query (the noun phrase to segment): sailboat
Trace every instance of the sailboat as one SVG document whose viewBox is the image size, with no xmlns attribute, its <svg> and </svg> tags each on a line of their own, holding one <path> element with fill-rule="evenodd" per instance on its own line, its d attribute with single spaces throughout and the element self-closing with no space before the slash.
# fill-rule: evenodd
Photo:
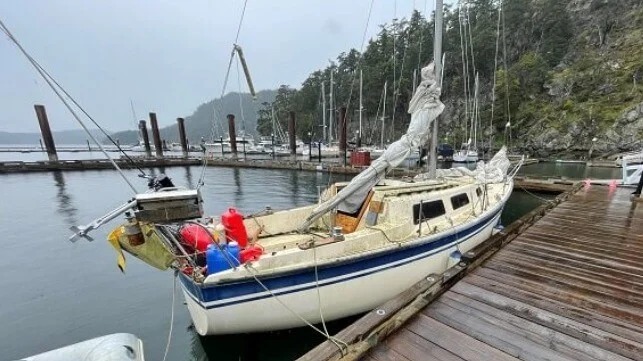
<svg viewBox="0 0 643 361">
<path fill-rule="evenodd" d="M 469 136 L 473 136 L 473 143 L 470 137 L 467 142 L 462 144 L 461 149 L 453 154 L 453 162 L 466 163 L 472 162 L 474 163 L 478 161 L 477 136 L 478 121 L 479 116 L 478 109 L 478 97 L 479 81 L 478 74 L 476 74 L 474 89 L 474 99 L 473 114 L 471 123 L 471 127 L 469 130 Z"/>
<path fill-rule="evenodd" d="M 476 148 L 471 146 L 471 139 L 470 137 L 467 143 L 463 143 L 459 151 L 455 152 L 452 157 L 453 162 L 459 163 L 463 163 L 478 162 L 478 153 Z"/>
<path fill-rule="evenodd" d="M 75 236 L 86 236 L 88 231 L 126 211 L 128 221 L 112 230 L 109 240 L 119 253 L 119 266 L 124 267 L 122 249 L 159 269 L 176 268 L 195 330 L 202 335 L 242 333 L 284 329 L 337 319 L 369 310 L 393 297 L 430 273 L 440 273 L 459 260 L 460 256 L 490 236 L 512 191 L 514 170 L 507 176 L 509 165 L 504 148 L 486 165 L 480 163 L 474 172 L 464 169 L 438 170 L 438 178 L 403 181 L 387 179 L 383 176 L 405 159 L 419 145 L 427 141 L 432 123 L 445 107 L 439 100 L 440 90 L 431 64 L 422 70 L 423 79 L 410 102 L 411 123 L 406 134 L 388 147 L 384 154 L 350 182 L 334 184 L 320 197 L 320 204 L 279 211 L 267 210 L 245 218 L 233 209 L 211 222 L 196 222 L 203 214 L 199 190 L 178 190 L 167 179 L 151 182 L 156 192 L 138 195 L 135 199 L 85 227 L 79 227 Z"/>
<path fill-rule="evenodd" d="M 431 273 L 442 273 L 450 266 L 459 262 L 461 256 L 490 236 L 513 189 L 513 178 L 519 165 L 511 171 L 505 148 L 501 149 L 487 164 L 479 163 L 476 170 L 460 168 L 435 171 L 436 175 L 421 175 L 409 181 L 386 179 L 385 175 L 429 139 L 432 124 L 444 109 L 440 96 L 440 74 L 432 63 L 422 69 L 421 80 L 409 104 L 411 119 L 407 132 L 367 168 L 349 182 L 332 184 L 320 197 L 318 204 L 280 211 L 269 209 L 244 217 L 236 209 L 230 209 L 218 218 L 204 220 L 200 190 L 177 189 L 166 176 L 150 180 L 151 192 L 142 194 L 86 226 L 75 228 L 74 240 L 122 214 L 126 215 L 126 222 L 114 228 L 107 239 L 117 251 L 119 268 L 125 268 L 123 249 L 157 269 L 175 269 L 197 333 L 202 335 L 229 334 L 285 329 L 338 319 L 370 310 L 395 296 Z"/>
</svg>

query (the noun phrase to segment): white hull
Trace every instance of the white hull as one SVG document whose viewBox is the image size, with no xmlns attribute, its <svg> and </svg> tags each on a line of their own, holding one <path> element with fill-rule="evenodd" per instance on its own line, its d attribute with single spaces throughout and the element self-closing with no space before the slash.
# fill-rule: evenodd
<svg viewBox="0 0 643 361">
<path fill-rule="evenodd" d="M 499 221 L 501 211 L 510 193 L 510 190 L 502 200 L 476 218 L 476 231 L 437 248 L 416 254 L 404 259 L 370 268 L 361 269 L 353 273 L 347 273 L 319 281 L 320 306 L 316 282 L 301 284 L 272 290 L 289 309 L 285 307 L 266 291 L 220 301 L 206 302 L 199 301 L 186 289 L 187 277 L 181 282 L 188 308 L 198 333 L 204 335 L 258 332 L 298 327 L 306 325 L 292 313 L 294 312 L 313 324 L 321 322 L 320 308 L 323 312 L 323 318 L 328 321 L 368 311 L 384 303 L 431 273 L 440 274 L 456 262 L 449 256 L 456 250 L 464 253 L 488 238 Z M 400 251 L 420 245 L 428 245 L 450 236 L 456 236 L 473 223 L 458 226 L 451 230 L 405 243 L 399 249 Z"/>
<path fill-rule="evenodd" d="M 477 151 L 469 150 L 471 151 L 460 151 L 453 154 L 453 162 L 477 162 L 478 160 L 478 156 Z"/>
</svg>

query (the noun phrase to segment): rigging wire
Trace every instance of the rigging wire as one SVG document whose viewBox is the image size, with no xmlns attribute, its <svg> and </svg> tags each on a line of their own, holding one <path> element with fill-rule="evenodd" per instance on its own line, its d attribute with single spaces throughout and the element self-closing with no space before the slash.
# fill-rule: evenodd
<svg viewBox="0 0 643 361">
<path fill-rule="evenodd" d="M 472 74 L 476 74 L 477 72 L 475 64 L 474 46 L 473 42 L 472 33 L 472 28 L 470 19 L 469 14 L 469 7 L 467 7 L 466 14 L 466 23 L 469 27 L 469 32 L 468 30 L 469 38 L 469 43 L 471 55 Z"/>
<path fill-rule="evenodd" d="M 244 0 L 242 11 L 236 33 L 230 57 L 225 75 L 219 100 L 220 106 L 219 118 L 220 120 L 223 113 L 223 99 L 229 78 L 232 65 L 236 52 L 236 48 L 245 15 L 248 0 Z M 216 99 L 212 101 L 213 117 L 211 128 L 210 137 L 211 142 L 214 142 L 215 128 L 216 124 L 218 124 L 221 130 L 221 134 L 223 134 L 223 127 L 222 122 L 217 122 L 217 118 Z M 200 176 L 197 185 L 197 189 L 204 185 L 205 172 L 207 165 L 207 159 L 206 152 L 204 152 L 203 159 L 203 164 Z M 223 142 L 221 142 L 222 152 L 223 150 Z"/>
<path fill-rule="evenodd" d="M 318 267 L 316 247 L 314 244 L 312 245 L 313 251 L 314 267 L 316 291 L 317 291 L 318 305 L 319 312 L 322 326 L 327 338 L 330 340 L 330 335 L 327 328 L 323 313 L 321 301 L 321 293 L 319 283 Z"/>
<path fill-rule="evenodd" d="M 396 101 L 397 99 L 396 90 L 397 60 L 396 52 L 397 44 L 396 46 L 398 32 L 397 23 L 397 0 L 394 0 L 393 35 L 393 47 L 392 51 L 393 65 L 393 73 L 392 92 L 393 90 L 392 99 L 393 101 L 391 109 L 392 109 L 391 126 L 390 130 L 391 134 L 395 134 L 394 133 L 396 106 Z"/>
<path fill-rule="evenodd" d="M 359 55 L 357 61 L 356 68 L 361 69 L 361 62 L 363 57 L 363 53 L 364 47 L 366 41 L 367 33 L 370 22 L 374 1 L 375 0 L 371 0 L 368 13 L 367 19 L 362 38 L 362 42 L 360 48 Z M 352 98 L 353 90 L 355 82 L 356 75 L 357 71 L 353 71 L 353 72 L 349 89 L 349 95 L 346 107 L 347 109 L 347 113 L 348 115 Z"/>
<path fill-rule="evenodd" d="M 383 104 L 384 98 L 384 89 L 382 89 L 378 103 L 378 107 L 376 112 L 375 119 L 376 124 L 375 126 L 371 126 L 369 137 L 369 144 L 372 144 L 372 141 L 373 135 L 377 127 L 379 117 L 382 104 Z M 381 117 L 384 117 L 383 113 Z"/>
<path fill-rule="evenodd" d="M 402 60 L 400 68 L 400 75 L 398 80 L 397 89 L 395 89 L 395 81 L 394 84 L 394 100 L 393 105 L 392 122 L 392 127 L 391 132 L 395 132 L 394 131 L 395 110 L 400 90 L 403 77 L 403 74 L 406 56 L 410 41 L 410 25 L 407 31 L 406 38 L 404 48 Z M 415 2 L 413 5 L 413 10 L 415 10 Z M 415 91 L 415 89 L 412 90 Z"/>
<path fill-rule="evenodd" d="M 80 117 L 74 110 L 72 106 L 68 102 L 60 91 L 64 92 L 78 107 L 78 105 L 72 97 L 49 75 L 24 48 L 18 40 L 17 40 L 6 26 L 2 20 L 0 20 L 0 29 L 18 48 L 49 86 L 56 95 L 63 103 L 65 106 L 91 139 L 96 143 L 99 148 L 109 160 L 135 194 L 138 193 L 136 189 L 133 185 L 127 178 L 119 166 L 107 152 L 101 144 L 88 129 Z"/>
<path fill-rule="evenodd" d="M 330 335 L 317 327 L 307 320 L 302 316 L 290 307 L 277 295 L 270 290 L 257 276 L 258 272 L 252 265 L 251 263 L 247 263 L 245 267 L 253 277 L 258 284 L 277 301 L 288 311 L 294 316 L 303 322 L 314 330 L 322 335 L 335 344 L 339 349 L 343 356 L 344 355 L 344 351 L 348 349 L 348 344 L 340 339 Z"/>
<path fill-rule="evenodd" d="M 136 169 L 140 172 L 143 177 L 148 176 L 136 163 L 120 146 L 97 122 L 56 80 L 36 61 L 34 60 L 35 63 L 50 79 L 77 108 L 92 122 L 111 143 L 117 147 L 118 151 L 122 153 L 130 163 L 134 165 Z M 133 109 L 132 110 L 135 116 Z"/>
<path fill-rule="evenodd" d="M 171 309 L 170 324 L 166 346 L 164 353 L 163 359 L 161 360 L 166 361 L 170 346 L 173 330 L 175 311 L 176 286 L 176 280 L 178 276 L 178 270 L 174 270 L 172 298 Z"/>
<path fill-rule="evenodd" d="M 241 118 L 242 132 L 242 141 L 244 160 L 246 159 L 246 136 L 245 119 L 243 107 L 243 99 L 241 90 L 240 72 L 239 65 L 240 61 L 238 56 L 237 59 L 236 65 L 237 75 L 237 80 L 239 100 L 240 114 Z"/>
<path fill-rule="evenodd" d="M 422 53 L 422 49 L 423 41 L 424 41 L 423 36 L 424 32 L 420 30 L 419 44 L 418 57 L 417 68 L 416 68 L 419 73 L 420 71 L 420 79 L 421 77 L 421 62 L 422 56 L 421 58 Z M 426 17 L 427 2 L 429 1 L 425 0 L 424 3 L 424 8 L 423 13 Z M 415 10 L 415 6 L 414 4 L 414 8 Z"/>
<path fill-rule="evenodd" d="M 502 31 L 503 53 L 503 61 L 505 73 L 506 103 L 506 112 L 507 126 L 511 127 L 510 126 L 511 122 L 510 105 L 509 80 L 509 76 L 507 64 L 507 57 L 505 29 L 505 18 L 504 11 L 501 12 L 502 22 Z"/>
<path fill-rule="evenodd" d="M 464 136 L 465 140 L 461 143 L 466 143 L 467 140 L 466 137 L 468 118 L 468 68 L 467 63 L 466 48 L 464 45 L 463 37 L 462 14 L 462 7 L 459 3 L 458 19 L 461 50 L 462 65 L 463 69 L 462 78 L 464 94 L 465 118 L 465 124 L 464 128 L 463 128 L 465 132 Z"/>
<path fill-rule="evenodd" d="M 492 93 L 491 112 L 490 129 L 489 150 L 491 151 L 493 144 L 493 132 L 494 134 L 493 124 L 495 105 L 495 94 L 497 78 L 497 68 L 499 47 L 500 31 L 501 16 L 502 8 L 502 2 L 501 0 L 498 10 L 498 16 L 496 32 L 496 43 L 494 61 L 494 67 L 493 80 Z"/>
</svg>

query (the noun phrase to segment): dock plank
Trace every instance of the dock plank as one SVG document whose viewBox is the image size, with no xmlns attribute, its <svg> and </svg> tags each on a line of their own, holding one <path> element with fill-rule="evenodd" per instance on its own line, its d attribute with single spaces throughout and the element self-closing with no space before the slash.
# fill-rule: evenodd
<svg viewBox="0 0 643 361">
<path fill-rule="evenodd" d="M 523 290 L 535 291 L 552 299 L 574 305 L 612 317 L 618 318 L 627 322 L 639 325 L 643 324 L 643 314 L 641 314 L 640 307 L 635 307 L 621 303 L 623 302 L 616 303 L 614 298 L 607 294 L 585 290 L 580 287 L 571 287 L 568 289 L 569 284 L 558 283 L 548 280 L 533 280 L 516 275 L 509 274 L 496 270 L 485 267 L 476 271 L 475 274 L 507 284 Z"/>
<path fill-rule="evenodd" d="M 452 289 L 453 292 L 444 297 L 456 297 L 462 295 L 502 310 L 516 316 L 521 317 L 547 327 L 577 338 L 623 356 L 632 358 L 643 355 L 643 343 L 630 340 L 621 336 L 590 325 L 591 322 L 580 322 L 572 318 L 542 309 L 530 304 L 483 289 L 465 282 L 457 283 Z M 566 311 L 561 308 L 557 311 Z"/>
<path fill-rule="evenodd" d="M 526 243 L 520 245 L 523 249 L 539 251 L 545 252 L 567 258 L 589 263 L 593 265 L 601 265 L 612 269 L 616 269 L 629 274 L 634 274 L 638 276 L 643 276 L 643 268 L 635 263 L 630 263 L 626 264 L 613 257 L 606 255 L 602 257 L 600 255 L 592 254 L 587 254 L 586 252 L 557 248 L 544 244 L 527 241 Z"/>
<path fill-rule="evenodd" d="M 442 323 L 469 335 L 514 357 L 525 360 L 575 360 L 554 350 L 549 348 L 546 344 L 532 340 L 525 336 L 524 331 L 517 327 L 498 327 L 496 323 L 500 320 L 491 320 L 487 319 L 478 312 L 470 309 L 461 309 L 455 308 L 450 305 L 438 300 L 422 311 L 426 315 Z"/>
<path fill-rule="evenodd" d="M 511 330 L 514 328 L 520 329 L 523 337 L 564 354 L 574 359 L 626 361 L 628 358 L 622 356 L 564 333 L 552 328 L 515 315 L 510 312 L 496 308 L 493 306 L 454 292 L 451 292 L 444 295 L 440 302 L 445 302 L 451 307 L 465 311 L 469 311 L 490 322 L 493 322 L 496 326 Z"/>
<path fill-rule="evenodd" d="M 406 329 L 403 329 L 385 341 L 387 346 L 408 359 L 412 361 L 465 361 L 464 359 L 442 348 L 412 332 Z"/>
<path fill-rule="evenodd" d="M 406 328 L 430 342 L 450 351 L 460 357 L 468 361 L 482 361 L 486 360 L 509 361 L 514 361 L 518 359 L 510 355 L 488 345 L 466 334 L 435 320 L 423 314 L 418 314 L 416 318 L 409 323 Z"/>
<path fill-rule="evenodd" d="M 643 303 L 643 295 L 635 290 L 629 289 L 621 289 L 614 287 L 610 284 L 597 282 L 595 278 L 581 277 L 568 273 L 563 272 L 560 268 L 547 268 L 542 264 L 534 265 L 517 262 L 513 259 L 502 258 L 498 258 L 489 263 L 485 268 L 495 270 L 504 273 L 522 277 L 536 282 L 540 282 L 549 285 L 556 285 L 571 291 L 576 291 L 580 294 L 583 293 L 585 297 L 590 297 L 594 295 L 601 299 L 606 296 L 612 300 L 616 300 L 620 303 L 637 308 Z"/>
<path fill-rule="evenodd" d="M 482 289 L 529 304 L 534 306 L 575 320 L 618 335 L 636 342 L 643 343 L 643 325 L 631 323 L 624 320 L 597 312 L 586 304 L 578 305 L 568 303 L 565 299 L 559 299 L 535 289 L 526 290 L 512 286 L 506 285 L 501 279 L 500 281 L 483 277 L 476 275 L 469 275 L 464 282 L 469 283 Z"/>
<path fill-rule="evenodd" d="M 377 361 L 412 361 L 407 358 L 401 355 L 384 344 L 380 345 L 382 346 L 372 350 L 367 356 Z"/>
<path fill-rule="evenodd" d="M 583 269 L 572 263 L 548 260 L 543 257 L 537 258 L 524 253 L 514 252 L 509 252 L 508 250 L 501 255 L 497 255 L 496 259 L 517 267 L 524 267 L 525 264 L 537 269 L 542 269 L 546 272 L 553 272 L 567 277 L 576 278 L 584 281 L 597 283 L 607 287 L 612 287 L 623 291 L 635 293 L 639 295 L 643 295 L 643 277 L 632 277 L 632 280 L 624 280 L 618 276 L 622 274 L 603 273 L 595 271 L 591 269 Z"/>
</svg>

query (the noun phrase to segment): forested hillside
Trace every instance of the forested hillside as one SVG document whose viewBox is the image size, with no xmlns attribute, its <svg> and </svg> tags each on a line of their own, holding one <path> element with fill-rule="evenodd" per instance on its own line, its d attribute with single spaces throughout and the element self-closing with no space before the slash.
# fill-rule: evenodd
<svg viewBox="0 0 643 361">
<path fill-rule="evenodd" d="M 596 150 L 604 152 L 641 148 L 643 133 L 643 0 L 504 0 L 501 13 L 498 0 L 471 0 L 463 7 L 452 6 L 445 9 L 443 50 L 446 54 L 442 100 L 447 106 L 441 118 L 440 138 L 456 145 L 469 137 L 467 125 L 475 118 L 473 110 L 474 78 L 477 73 L 480 80 L 478 141 L 485 147 L 492 138 L 495 147 L 508 142 L 514 149 L 544 156 L 560 153 L 584 152 L 594 144 Z M 392 140 L 405 130 L 410 118 L 406 108 L 413 91 L 414 72 L 433 59 L 434 22 L 416 12 L 411 16 L 382 26 L 378 36 L 367 43 L 362 57 L 355 48 L 341 54 L 328 67 L 312 72 L 298 90 L 285 85 L 278 90 L 274 103 L 266 102 L 260 111 L 257 129 L 262 135 L 271 133 L 271 108 L 284 128 L 289 110 L 297 112 L 298 135 L 306 140 L 308 131 L 319 139 L 321 119 L 321 82 L 325 83 L 327 98 L 331 69 L 334 73 L 336 108 L 348 106 L 350 135 L 354 135 L 357 128 L 359 87 L 359 69 L 363 71 L 364 114 L 364 141 L 378 144 L 380 136 L 384 85 L 387 89 L 384 138 Z"/>
<path fill-rule="evenodd" d="M 255 130 L 257 125 L 257 115 L 262 103 L 274 101 L 276 91 L 270 90 L 264 90 L 257 93 L 257 99 L 253 100 L 251 94 L 241 93 L 241 100 L 239 93 L 228 93 L 222 98 L 207 102 L 199 105 L 192 115 L 185 117 L 185 123 L 188 140 L 193 144 L 197 144 L 202 137 L 210 139 L 212 132 L 215 109 L 218 117 L 214 125 L 215 137 L 227 135 L 227 121 L 225 117 L 228 114 L 234 114 L 236 118 L 237 135 L 245 127 L 247 134 L 256 134 Z M 169 142 L 178 141 L 178 130 L 175 120 L 176 116 L 164 114 L 156 114 L 159 121 L 166 122 L 167 116 L 172 116 L 173 124 L 160 129 L 161 137 Z M 138 141 L 138 132 L 133 130 L 114 133 L 112 136 L 123 144 L 132 144 Z M 221 117 L 223 121 L 223 130 L 220 124 Z M 149 120 L 146 120 L 149 128 Z"/>
</svg>

